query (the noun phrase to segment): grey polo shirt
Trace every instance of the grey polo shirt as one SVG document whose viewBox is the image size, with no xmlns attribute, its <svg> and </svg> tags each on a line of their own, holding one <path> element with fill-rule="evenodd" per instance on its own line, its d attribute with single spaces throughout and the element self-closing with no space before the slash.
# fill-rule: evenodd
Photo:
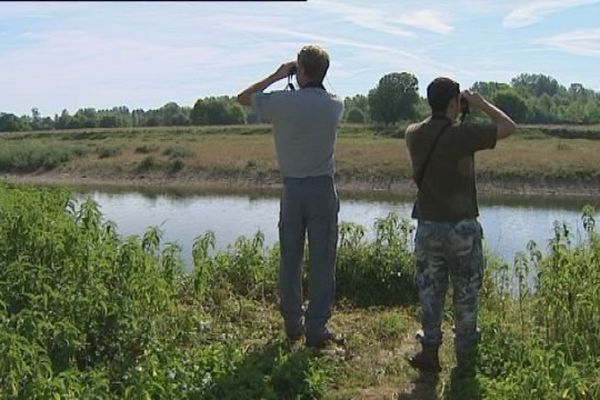
<svg viewBox="0 0 600 400">
<path fill-rule="evenodd" d="M 258 92 L 253 94 L 251 98 L 252 106 L 260 118 L 273 124 L 275 142 L 279 166 L 283 176 L 298 178 L 327 175 L 332 177 L 335 171 L 334 162 L 334 149 L 336 136 L 343 110 L 343 103 L 335 96 L 320 88 L 311 87 L 293 91 L 276 91 L 269 93 Z"/>
</svg>

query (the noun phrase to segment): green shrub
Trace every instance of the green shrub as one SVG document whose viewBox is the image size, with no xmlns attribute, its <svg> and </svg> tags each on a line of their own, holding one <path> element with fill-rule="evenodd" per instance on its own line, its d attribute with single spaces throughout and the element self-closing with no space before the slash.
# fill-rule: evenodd
<svg viewBox="0 0 600 400">
<path fill-rule="evenodd" d="M 76 152 L 82 151 L 77 147 L 68 147 L 35 143 L 30 141 L 22 140 L 17 143 L 13 142 L 4 142 L 0 148 L 0 171 L 7 172 L 33 172 L 39 170 L 51 170 L 64 163 L 68 162 Z"/>
<path fill-rule="evenodd" d="M 102 159 L 105 158 L 113 157 L 118 155 L 121 154 L 121 148 L 120 148 L 116 146 L 104 146 L 96 148 L 96 153 L 98 154 L 98 158 Z"/>
<path fill-rule="evenodd" d="M 158 145 L 154 144 L 144 144 L 144 145 L 136 147 L 135 149 L 135 153 L 146 154 L 150 153 L 155 152 L 159 149 Z"/>
<path fill-rule="evenodd" d="M 490 270 L 484 291 L 482 319 L 485 330 L 483 335 L 480 366 L 486 382 L 485 389 L 489 398 L 514 399 L 530 398 L 535 399 L 591 399 L 600 398 L 600 291 L 600 237 L 595 231 L 594 210 L 586 206 L 583 212 L 582 223 L 587 236 L 581 244 L 572 246 L 573 232 L 565 223 L 555 223 L 554 236 L 550 243 L 550 254 L 544 258 L 534 243 L 528 245 L 528 253 L 519 255 L 513 269 L 505 267 Z M 532 289 L 526 280 L 531 271 L 536 276 L 536 285 Z M 498 284 L 491 285 L 492 280 Z"/>
<path fill-rule="evenodd" d="M 178 172 L 182 170 L 185 166 L 185 162 L 180 158 L 175 158 L 169 162 L 169 172 L 173 174 Z"/>
<path fill-rule="evenodd" d="M 147 156 L 138 164 L 137 169 L 136 167 L 137 172 L 146 172 L 155 168 L 159 165 L 156 159 L 152 156 Z"/>
<path fill-rule="evenodd" d="M 184 158 L 189 156 L 193 154 L 193 152 L 188 148 L 181 146 L 170 146 L 164 150 L 162 154 L 165 155 L 169 156 L 171 158 Z"/>
</svg>

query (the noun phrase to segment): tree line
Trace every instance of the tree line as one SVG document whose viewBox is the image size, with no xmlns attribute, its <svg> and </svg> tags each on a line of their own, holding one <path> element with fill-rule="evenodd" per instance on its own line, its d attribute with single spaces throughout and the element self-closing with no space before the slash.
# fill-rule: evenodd
<svg viewBox="0 0 600 400">
<path fill-rule="evenodd" d="M 130 109 L 124 105 L 109 109 L 81 108 L 71 115 L 66 109 L 53 117 L 41 117 L 38 108 L 33 108 L 30 115 L 19 116 L 9 113 L 0 112 L 0 132 L 15 131 L 94 128 L 209 125 L 253 124 L 262 122 L 250 108 L 240 106 L 232 96 L 198 98 L 193 107 L 181 106 L 174 102 L 170 102 L 157 109 Z M 470 89 L 478 92 L 509 114 L 516 122 L 546 124 L 553 123 L 576 124 L 589 124 L 600 123 L 600 92 L 585 88 L 581 83 L 571 83 L 568 88 L 560 84 L 557 80 L 547 75 L 522 73 L 513 78 L 510 83 L 488 82 L 481 81 L 474 83 Z M 402 121 L 413 121 L 429 115 L 427 100 L 418 94 L 418 77 L 407 72 L 385 74 L 367 95 L 358 94 L 344 98 L 345 109 L 343 121 L 353 123 L 365 123 L 390 125 Z M 482 115 L 475 114 L 470 118 L 481 119 Z"/>
</svg>

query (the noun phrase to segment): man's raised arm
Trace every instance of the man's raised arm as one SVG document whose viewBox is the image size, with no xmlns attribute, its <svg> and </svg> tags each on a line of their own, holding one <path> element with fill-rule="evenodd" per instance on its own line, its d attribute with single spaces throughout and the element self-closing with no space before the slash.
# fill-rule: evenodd
<svg viewBox="0 0 600 400">
<path fill-rule="evenodd" d="M 468 91 L 464 91 L 461 95 L 475 108 L 479 109 L 489 116 L 496 124 L 497 128 L 497 139 L 503 139 L 511 135 L 516 130 L 516 125 L 512 119 L 497 107 L 483 98 L 480 94 Z"/>
<path fill-rule="evenodd" d="M 237 99 L 240 104 L 244 106 L 251 106 L 251 98 L 252 94 L 257 92 L 261 92 L 269 86 L 275 82 L 288 76 L 291 70 L 296 67 L 296 61 L 292 61 L 283 64 L 273 73 L 262 80 L 253 84 L 243 91 L 238 94 Z"/>
</svg>

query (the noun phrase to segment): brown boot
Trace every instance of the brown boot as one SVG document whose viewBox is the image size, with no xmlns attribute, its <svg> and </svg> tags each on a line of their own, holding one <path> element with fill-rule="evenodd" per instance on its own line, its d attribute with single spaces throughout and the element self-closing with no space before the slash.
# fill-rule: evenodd
<svg viewBox="0 0 600 400">
<path fill-rule="evenodd" d="M 428 345 L 422 344 L 422 350 L 419 352 L 409 357 L 408 361 L 411 366 L 422 371 L 426 372 L 435 373 L 439 373 L 441 369 L 439 362 L 438 352 L 439 346 L 437 345 Z"/>
</svg>

